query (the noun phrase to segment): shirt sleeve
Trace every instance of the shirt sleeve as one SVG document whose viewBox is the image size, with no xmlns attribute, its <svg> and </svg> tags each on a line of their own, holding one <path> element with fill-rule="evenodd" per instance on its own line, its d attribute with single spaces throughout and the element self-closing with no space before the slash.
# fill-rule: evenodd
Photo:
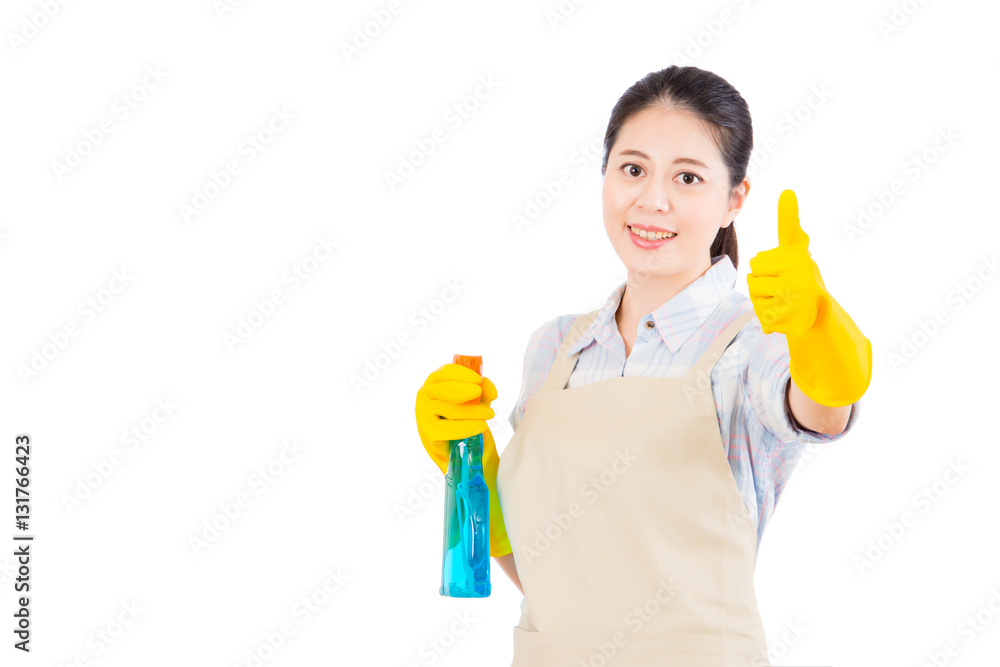
<svg viewBox="0 0 1000 667">
<path fill-rule="evenodd" d="M 533 331 L 529 339 L 525 354 L 522 375 L 522 385 L 520 395 L 507 419 L 515 432 L 530 399 L 542 384 L 555 359 L 565 335 L 577 316 L 573 315 L 563 315 L 550 320 Z"/>
<path fill-rule="evenodd" d="M 743 393 L 743 417 L 749 438 L 756 446 L 760 461 L 754 460 L 754 470 L 759 514 L 758 537 L 759 542 L 766 523 L 773 513 L 789 478 L 809 443 L 821 443 L 839 440 L 851 430 L 859 415 L 860 400 L 854 403 L 848 423 L 842 432 L 834 435 L 820 433 L 798 426 L 786 405 L 786 389 L 790 381 L 789 356 L 786 337 L 780 333 L 764 334 L 758 320 L 754 318 L 753 323 L 741 332 L 748 354 L 748 362 L 740 376 L 740 389 Z"/>
<path fill-rule="evenodd" d="M 790 359 L 785 335 L 780 333 L 763 334 L 759 321 L 754 320 L 754 324 L 744 332 L 747 336 L 745 343 L 750 351 L 748 365 L 741 378 L 742 389 L 753 414 L 767 431 L 775 436 L 775 446 L 792 443 L 832 442 L 844 437 L 853 427 L 859 415 L 860 400 L 855 402 L 845 429 L 837 434 L 823 434 L 800 426 L 795 420 L 788 405 L 786 393 L 791 380 L 789 363 Z"/>
</svg>

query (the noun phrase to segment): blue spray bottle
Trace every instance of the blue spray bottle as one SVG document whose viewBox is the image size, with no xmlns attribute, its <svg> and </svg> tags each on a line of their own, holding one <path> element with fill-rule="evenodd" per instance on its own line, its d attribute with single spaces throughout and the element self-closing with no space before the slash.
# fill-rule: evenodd
<svg viewBox="0 0 1000 667">
<path fill-rule="evenodd" d="M 453 597 L 486 597 L 490 595 L 490 560 L 489 495 L 482 468 L 483 444 L 482 433 L 466 439 L 450 441 L 451 451 L 446 475 L 444 537 L 441 595 Z M 470 368 L 481 375 L 482 356 L 456 355 L 452 362 Z M 481 400 L 477 397 L 467 403 L 478 404 Z"/>
</svg>

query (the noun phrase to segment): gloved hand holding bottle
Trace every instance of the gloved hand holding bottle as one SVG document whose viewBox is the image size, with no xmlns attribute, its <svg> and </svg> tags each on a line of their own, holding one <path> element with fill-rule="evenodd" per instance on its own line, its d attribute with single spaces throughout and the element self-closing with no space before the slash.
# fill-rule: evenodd
<svg viewBox="0 0 1000 667">
<path fill-rule="evenodd" d="M 460 364 L 451 363 L 442 366 L 430 374 L 417 392 L 415 410 L 418 434 L 427 452 L 443 474 L 447 474 L 451 442 L 483 433 L 483 452 L 482 457 L 483 473 L 489 493 L 490 556 L 499 557 L 512 552 L 504 524 L 499 500 L 496 489 L 496 479 L 499 459 L 494 440 L 486 421 L 496 415 L 490 404 L 497 396 L 497 391 L 491 380 Z M 479 404 L 464 404 L 477 397 L 481 398 Z"/>
</svg>

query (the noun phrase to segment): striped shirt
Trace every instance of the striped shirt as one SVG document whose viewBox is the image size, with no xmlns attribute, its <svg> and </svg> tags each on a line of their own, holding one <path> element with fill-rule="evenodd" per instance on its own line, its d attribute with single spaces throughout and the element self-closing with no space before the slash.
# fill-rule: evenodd
<svg viewBox="0 0 1000 667">
<path fill-rule="evenodd" d="M 788 346 L 784 333 L 764 334 L 755 313 L 722 355 L 710 375 L 724 449 L 738 489 L 750 515 L 756 522 L 758 548 L 767 522 L 772 515 L 785 484 L 807 443 L 837 441 L 851 430 L 859 412 L 860 400 L 855 402 L 847 426 L 840 434 L 828 435 L 800 428 L 785 409 L 785 390 L 790 379 Z M 567 385 L 572 388 L 616 377 L 681 377 L 734 319 L 753 309 L 751 299 L 734 289 L 737 272 L 728 255 L 713 256 L 711 267 L 699 278 L 638 322 L 634 347 L 626 359 L 624 340 L 618 330 L 615 315 L 628 282 L 620 284 L 607 299 L 595 319 L 567 354 L 581 353 Z M 579 313 L 558 316 L 532 332 L 525 355 L 521 393 L 508 419 L 514 430 L 547 375 L 566 333 Z"/>
</svg>

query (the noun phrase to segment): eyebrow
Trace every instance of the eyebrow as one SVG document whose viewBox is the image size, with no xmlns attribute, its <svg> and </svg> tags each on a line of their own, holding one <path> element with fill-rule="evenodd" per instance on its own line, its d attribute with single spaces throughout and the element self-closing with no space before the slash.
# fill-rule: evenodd
<svg viewBox="0 0 1000 667">
<path fill-rule="evenodd" d="M 673 164 L 687 163 L 699 166 L 709 170 L 711 170 L 711 168 L 703 162 L 693 158 L 685 157 L 679 157 L 673 161 Z M 620 151 L 619 155 L 634 155 L 648 160 L 651 159 L 648 155 L 640 151 L 632 149 Z"/>
</svg>

